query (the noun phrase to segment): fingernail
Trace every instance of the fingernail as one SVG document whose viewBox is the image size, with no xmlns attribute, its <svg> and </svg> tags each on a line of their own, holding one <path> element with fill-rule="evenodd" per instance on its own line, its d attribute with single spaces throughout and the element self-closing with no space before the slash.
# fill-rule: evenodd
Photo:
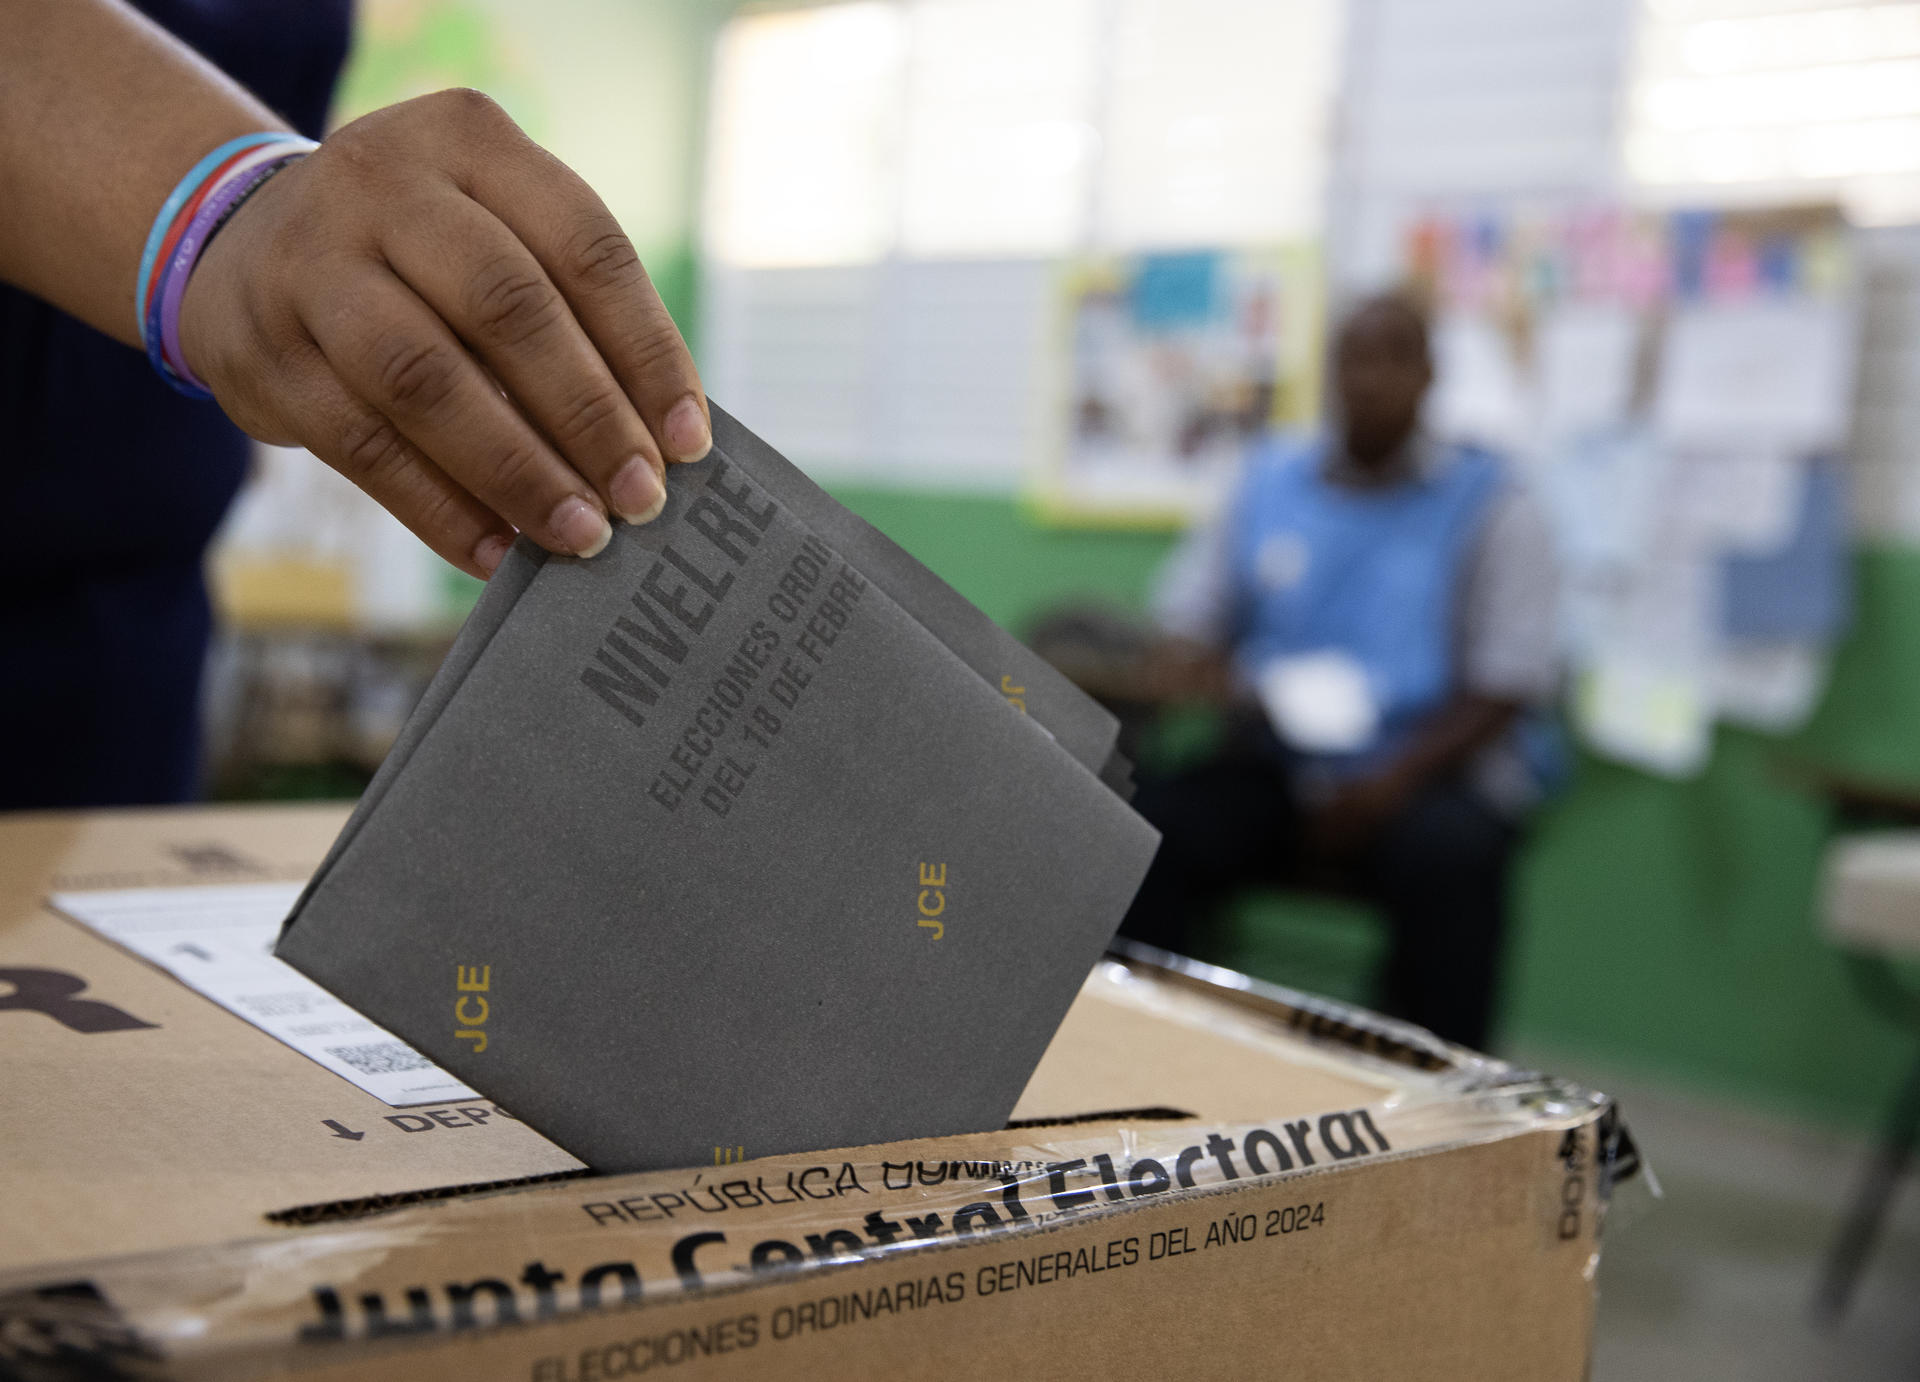
<svg viewBox="0 0 1920 1382">
<path fill-rule="evenodd" d="M 558 504 L 550 517 L 549 526 L 557 540 L 566 548 L 581 557 L 593 557 L 606 547 L 613 533 L 606 517 L 579 496 L 569 496 Z"/>
<path fill-rule="evenodd" d="M 632 524 L 645 523 L 658 515 L 665 503 L 665 492 L 660 480 L 644 457 L 634 456 L 616 473 L 609 485 L 609 494 L 612 505 L 623 521 Z"/>
<path fill-rule="evenodd" d="M 473 552 L 473 561 L 489 579 L 503 560 L 513 541 L 511 536 L 491 532 L 478 542 Z"/>
<path fill-rule="evenodd" d="M 699 405 L 692 396 L 688 396 L 677 402 L 669 413 L 665 423 L 666 444 L 677 461 L 690 462 L 701 460 L 712 447 L 711 436 L 706 419 Z"/>
</svg>

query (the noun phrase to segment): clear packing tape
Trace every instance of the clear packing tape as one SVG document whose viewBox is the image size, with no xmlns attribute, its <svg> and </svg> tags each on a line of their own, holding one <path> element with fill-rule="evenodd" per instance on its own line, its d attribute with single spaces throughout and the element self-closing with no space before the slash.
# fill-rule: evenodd
<svg viewBox="0 0 1920 1382">
<path fill-rule="evenodd" d="M 409 1340 L 677 1301 L 889 1259 L 898 1270 L 863 1276 L 859 1289 L 825 1293 L 808 1308 L 874 1314 L 930 1308 L 951 1292 L 1014 1289 L 1124 1265 L 1093 1250 L 1050 1251 L 1048 1230 L 1183 1197 L 1221 1196 L 1254 1185 L 1332 1175 L 1365 1163 L 1532 1133 L 1560 1133 L 1569 1181 L 1600 1216 L 1625 1197 L 1658 1194 L 1611 1102 L 1602 1095 L 1442 1043 L 1421 1029 L 1137 947 L 1101 963 L 1088 989 L 1169 1021 L 1210 1026 L 1236 1042 L 1287 1042 L 1291 1059 L 1367 1075 L 1383 1095 L 1362 1103 L 1258 1121 L 1212 1122 L 1169 1109 L 1145 1109 L 910 1143 L 759 1159 L 690 1170 L 578 1179 L 337 1219 L 312 1210 L 283 1217 L 320 1223 L 221 1245 L 75 1263 L 0 1278 L 0 1376 L 240 1377 L 319 1350 L 330 1363 Z M 943 1266 L 940 1249 L 986 1236 L 1010 1244 L 995 1279 L 966 1279 Z M 1299 1209 L 1274 1211 L 1257 1232 L 1312 1232 L 1312 1196 L 1304 1191 Z"/>
</svg>

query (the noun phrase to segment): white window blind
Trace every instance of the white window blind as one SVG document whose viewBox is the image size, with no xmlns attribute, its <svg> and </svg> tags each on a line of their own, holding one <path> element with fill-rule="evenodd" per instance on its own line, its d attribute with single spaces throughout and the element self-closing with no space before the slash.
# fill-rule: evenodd
<svg viewBox="0 0 1920 1382">
<path fill-rule="evenodd" d="M 1000 256 L 1055 252 L 1075 243 L 1085 223 L 1092 169 L 1099 142 L 1093 123 L 1098 0 L 917 0 L 908 7 L 907 113 L 901 175 L 901 252 L 912 257 Z"/>
<path fill-rule="evenodd" d="M 1724 199 L 1743 193 L 1753 200 L 1838 194 L 1859 220 L 1886 221 L 1920 218 L 1920 2 L 1835 3 L 1831 0 L 1645 0 L 1628 105 L 1626 159 L 1629 175 L 1644 186 Z"/>
<path fill-rule="evenodd" d="M 1255 3 L 1246 0 L 1119 0 L 1115 7 L 1110 77 L 1104 123 L 1107 134 L 1096 238 L 1104 245 L 1122 248 L 1264 243 L 1316 235 L 1321 225 L 1331 100 L 1336 70 L 1336 9 L 1331 0 Z"/>
<path fill-rule="evenodd" d="M 895 195 L 904 24 L 898 6 L 878 0 L 756 16 L 728 24 L 718 43 L 712 98 L 705 223 L 708 252 L 725 263 L 758 267 L 856 263 L 876 259 L 891 246 L 896 218 Z"/>
<path fill-rule="evenodd" d="M 712 259 L 736 267 L 856 264 L 891 255 L 923 259 L 1062 255 L 1080 250 L 1273 243 L 1315 233 L 1321 222 L 1340 0 L 861 0 L 851 3 L 741 16 L 725 27 L 715 61 L 705 240 Z"/>
</svg>

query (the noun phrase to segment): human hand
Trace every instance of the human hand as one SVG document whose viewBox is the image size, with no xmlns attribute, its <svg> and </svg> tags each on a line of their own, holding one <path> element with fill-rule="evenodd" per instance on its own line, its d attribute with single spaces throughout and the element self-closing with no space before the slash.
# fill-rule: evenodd
<svg viewBox="0 0 1920 1382">
<path fill-rule="evenodd" d="M 1138 686 L 1145 699 L 1162 704 L 1197 702 L 1222 704 L 1230 698 L 1230 665 L 1225 654 L 1217 648 L 1191 639 L 1167 636 L 1150 644 L 1141 662 Z"/>
<path fill-rule="evenodd" d="M 696 461 L 710 449 L 710 422 L 700 381 L 687 348 L 618 223 L 584 182 L 524 135 L 494 102 L 474 91 L 446 91 L 380 110 L 337 131 L 314 153 L 277 174 L 243 205 L 205 251 L 180 307 L 181 351 L 233 421 L 262 442 L 305 446 L 364 489 L 446 560 L 471 574 L 490 576 L 519 529 L 555 553 L 592 556 L 610 539 L 609 513 L 633 522 L 653 518 L 664 502 L 664 460 Z"/>
<path fill-rule="evenodd" d="M 1413 784 L 1391 769 L 1373 776 L 1355 779 L 1339 786 L 1328 799 L 1311 812 L 1308 825 L 1308 839 L 1316 854 L 1335 859 L 1350 858 L 1366 849 L 1392 817 L 1402 810 L 1413 794 Z"/>
</svg>

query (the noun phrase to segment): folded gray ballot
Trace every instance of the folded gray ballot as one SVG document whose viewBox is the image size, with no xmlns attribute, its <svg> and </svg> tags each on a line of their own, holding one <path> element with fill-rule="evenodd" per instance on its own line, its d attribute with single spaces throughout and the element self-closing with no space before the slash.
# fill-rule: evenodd
<svg viewBox="0 0 1920 1382">
<path fill-rule="evenodd" d="M 716 413 L 722 443 L 705 462 L 671 470 L 666 511 L 589 562 L 546 557 L 522 543 L 502 566 L 405 733 L 290 917 L 277 948 L 281 956 L 601 1170 L 634 1170 L 999 1126 L 1143 876 L 1156 836 L 1089 768 L 1113 762 L 1083 708 L 1013 708 L 1003 687 L 908 613 L 882 576 L 919 568 L 895 548 L 861 566 L 780 498 L 812 485 L 790 467 L 768 482 L 734 456 L 751 436 Z"/>
<path fill-rule="evenodd" d="M 882 585 L 910 616 L 916 618 L 981 676 L 998 685 L 1009 704 L 1030 714 L 1070 752 L 1127 801 L 1133 794 L 1132 765 L 1115 747 L 1119 726 L 1112 714 L 879 531 L 835 501 L 781 455 L 710 400 L 715 453 L 741 467 L 762 488 L 837 549 L 852 565 Z M 530 543 L 521 543 L 496 572 L 415 711 L 401 731 L 363 799 L 362 807 L 334 847 L 336 854 L 413 749 L 535 572 L 544 554 Z"/>
</svg>

